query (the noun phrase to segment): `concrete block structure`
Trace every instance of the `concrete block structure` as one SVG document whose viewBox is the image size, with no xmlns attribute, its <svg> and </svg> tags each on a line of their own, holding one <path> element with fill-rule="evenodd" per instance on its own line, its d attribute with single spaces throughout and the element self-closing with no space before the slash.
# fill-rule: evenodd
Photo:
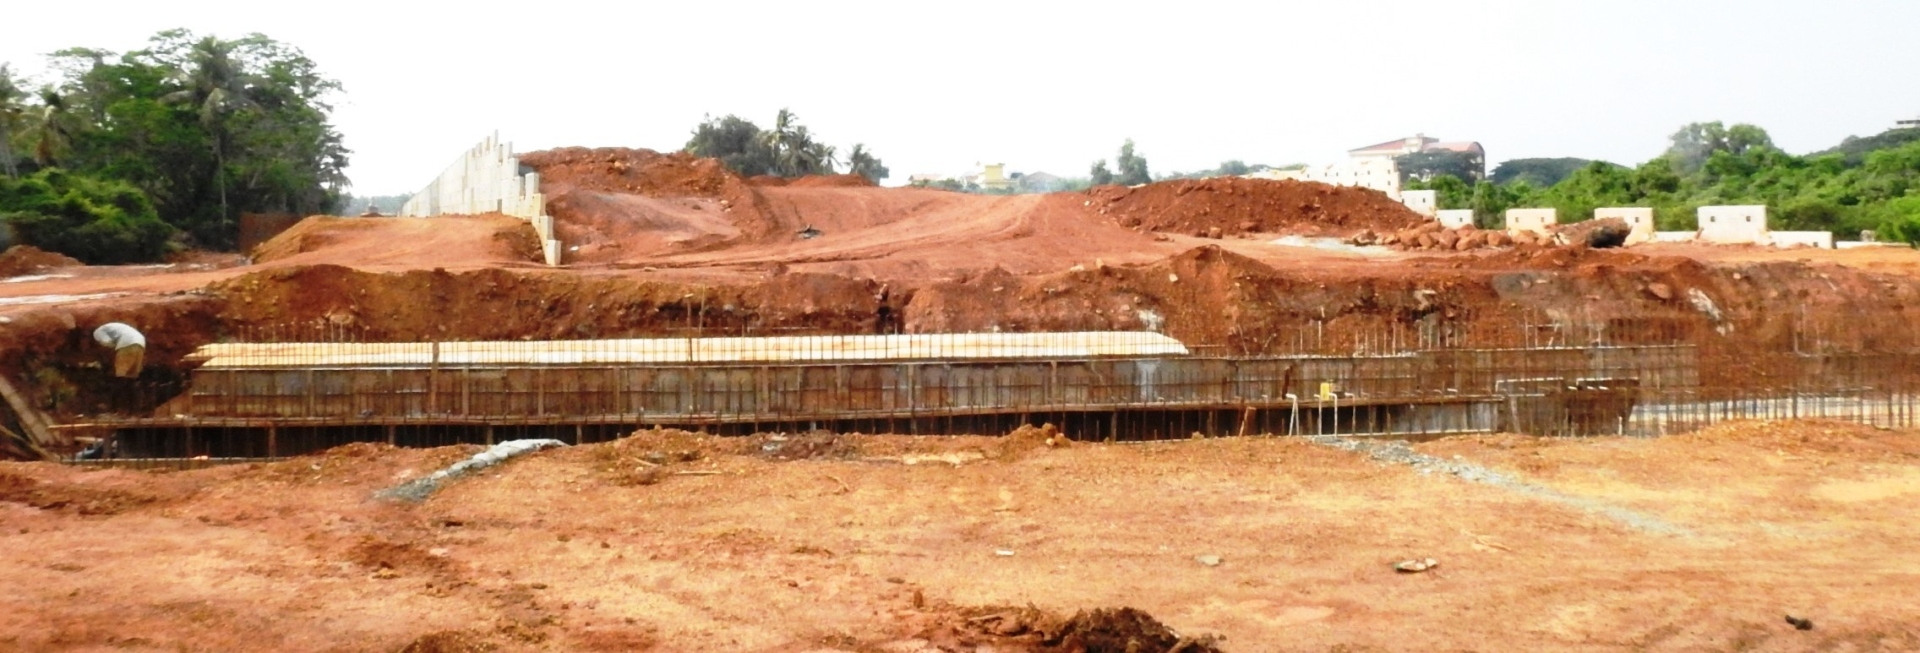
<svg viewBox="0 0 1920 653">
<path fill-rule="evenodd" d="M 1655 227 L 1653 209 L 1646 207 L 1608 207 L 1595 209 L 1593 219 L 1619 218 L 1625 221 L 1631 229 L 1626 244 L 1630 245 L 1649 242 L 1654 239 Z"/>
<path fill-rule="evenodd" d="M 1457 229 L 1474 223 L 1473 211 L 1465 209 L 1455 210 L 1438 210 L 1434 216 L 1443 227 Z"/>
<path fill-rule="evenodd" d="M 1553 226 L 1557 224 L 1557 210 L 1552 208 L 1535 208 L 1531 209 L 1510 209 L 1505 212 L 1505 228 L 1509 235 L 1524 231 L 1542 235 L 1550 233 Z"/>
<path fill-rule="evenodd" d="M 1429 217 L 1436 217 L 1437 207 L 1437 191 L 1431 190 L 1407 190 L 1401 192 L 1400 201 L 1409 208 L 1422 215 Z"/>
<path fill-rule="evenodd" d="M 1738 206 L 1702 206 L 1697 211 L 1698 241 L 1715 244 L 1769 244 L 1771 240 L 1767 224 L 1767 207 L 1759 205 L 1742 205 Z"/>
<path fill-rule="evenodd" d="M 511 144 L 502 144 L 495 133 L 460 156 L 435 179 L 403 205 L 399 215 L 406 217 L 430 217 L 440 215 L 464 215 L 499 213 L 528 220 L 542 243 L 546 262 L 550 265 L 560 265 L 562 250 L 554 232 L 552 217 L 545 214 L 545 204 L 538 173 L 523 168 L 513 153 Z"/>
</svg>

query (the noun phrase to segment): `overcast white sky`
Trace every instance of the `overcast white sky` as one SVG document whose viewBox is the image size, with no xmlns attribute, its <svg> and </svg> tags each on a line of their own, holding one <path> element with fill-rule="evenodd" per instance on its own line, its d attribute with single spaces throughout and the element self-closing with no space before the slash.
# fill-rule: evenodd
<svg viewBox="0 0 1920 653">
<path fill-rule="evenodd" d="M 1494 162 L 1521 157 L 1572 156 L 1636 163 L 1659 154 L 1668 135 L 1687 121 L 1758 123 L 1790 152 L 1813 151 L 1920 116 L 1920 3 L 1913 0 L 1736 1 L 1636 0 L 1429 0 L 1111 3 L 1107 2 L 680 2 L 586 3 L 234 2 L 145 0 L 137 2 L 15 2 L 0 11 L 0 58 L 30 72 L 43 69 L 43 54 L 68 46 L 137 50 L 153 32 L 177 26 L 230 38 L 256 31 L 302 48 L 346 88 L 334 119 L 354 153 L 350 170 L 357 194 L 400 194 L 425 185 L 462 150 L 496 129 L 520 151 L 570 145 L 679 149 L 702 115 L 735 113 L 766 126 L 779 107 L 791 107 L 814 132 L 841 148 L 863 141 L 890 166 L 895 184 L 918 172 L 958 173 L 978 162 L 1006 161 L 1011 169 L 1079 176 L 1130 136 L 1156 172 L 1209 168 L 1228 158 L 1254 163 L 1331 162 L 1352 148 L 1419 132 L 1449 140 L 1478 140 Z"/>
</svg>

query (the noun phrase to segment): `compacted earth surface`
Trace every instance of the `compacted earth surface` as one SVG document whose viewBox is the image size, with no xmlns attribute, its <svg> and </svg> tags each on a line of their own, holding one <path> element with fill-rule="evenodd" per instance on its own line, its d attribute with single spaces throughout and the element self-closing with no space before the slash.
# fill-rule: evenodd
<svg viewBox="0 0 1920 653">
<path fill-rule="evenodd" d="M 1920 442 L 1915 433 L 1818 422 L 1741 422 L 1662 439 L 1466 436 L 1416 444 L 1264 437 L 1098 445 L 1035 427 L 1007 435 L 804 435 L 719 438 L 666 430 L 530 454 L 410 500 L 382 493 L 480 452 L 479 446 L 408 450 L 362 443 L 277 462 L 166 472 L 0 461 L 0 651 L 1106 651 L 1919 650 Z M 1208 355 L 1351 354 L 1414 341 L 1461 348 L 1623 343 L 1694 345 L 1702 397 L 1755 396 L 1800 382 L 1814 357 L 1873 382 L 1899 378 L 1920 317 L 1920 252 L 1896 247 L 1838 251 L 1663 244 L 1599 250 L 1445 230 L 1376 192 L 1308 183 L 1235 179 L 1187 180 L 1044 195 L 993 196 L 874 187 L 859 178 L 743 179 L 711 160 L 641 150 L 569 148 L 529 154 L 565 250 L 563 267 L 545 267 L 527 223 L 504 215 L 390 219 L 311 218 L 246 254 L 187 254 L 155 266 L 94 266 L 23 247 L 0 254 L 0 417 L 0 460 L 74 453 L 76 429 L 33 444 L 18 409 L 67 427 L 103 416 L 160 415 L 191 380 L 193 350 L 210 342 L 310 340 L 392 342 L 739 335 L 1156 330 Z M 147 371 L 137 382 L 111 379 L 89 333 L 103 321 L 128 321 L 148 334 Z"/>
<path fill-rule="evenodd" d="M 479 452 L 479 446 L 413 450 L 360 443 L 285 461 L 172 472 L 0 462 L 0 650 L 597 651 L 1462 651 L 1569 650 L 1895 651 L 1920 649 L 1920 531 L 1920 434 L 1825 422 L 1738 422 L 1662 439 L 1471 436 L 1410 444 L 1256 437 L 1132 444 L 1088 444 L 1036 427 L 1001 436 L 769 435 L 721 438 L 677 431 L 642 431 L 618 440 L 540 451 L 452 481 L 422 499 L 381 498 L 390 489 Z M 1432 560 L 1423 572 L 1396 571 L 1397 563 Z"/>
</svg>

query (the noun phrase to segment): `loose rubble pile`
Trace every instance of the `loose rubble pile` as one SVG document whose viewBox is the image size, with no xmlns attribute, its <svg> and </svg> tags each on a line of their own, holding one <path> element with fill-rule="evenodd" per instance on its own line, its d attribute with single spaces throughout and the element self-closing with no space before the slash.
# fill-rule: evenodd
<svg viewBox="0 0 1920 653">
<path fill-rule="evenodd" d="M 1356 245 L 1380 245 L 1404 250 L 1465 251 L 1487 248 L 1580 245 L 1595 248 L 1623 247 L 1631 228 L 1620 218 L 1604 218 L 1553 227 L 1549 233 L 1539 234 L 1528 231 L 1513 232 L 1481 230 L 1471 225 L 1449 229 L 1437 222 L 1429 221 L 1390 233 L 1382 233 L 1367 229 L 1348 241 Z"/>
</svg>

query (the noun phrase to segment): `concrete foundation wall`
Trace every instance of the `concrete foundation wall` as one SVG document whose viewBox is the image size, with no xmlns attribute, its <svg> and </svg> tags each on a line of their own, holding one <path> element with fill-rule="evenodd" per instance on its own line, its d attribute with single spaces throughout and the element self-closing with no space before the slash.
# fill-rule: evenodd
<svg viewBox="0 0 1920 653">
<path fill-rule="evenodd" d="M 1436 212 L 1434 216 L 1443 227 L 1457 229 L 1474 223 L 1473 210 L 1462 210 L 1441 210 Z"/>
<path fill-rule="evenodd" d="M 460 156 L 435 179 L 403 205 L 399 215 L 405 217 L 428 217 L 440 215 L 470 215 L 488 213 L 499 213 L 528 220 L 542 243 L 546 262 L 550 265 L 560 265 L 561 247 L 554 232 L 552 218 L 545 214 L 545 203 L 538 174 L 530 171 L 523 172 L 510 144 L 500 143 L 497 134 L 490 136 Z"/>
<path fill-rule="evenodd" d="M 1429 217 L 1436 217 L 1437 207 L 1437 191 L 1431 190 L 1407 190 L 1400 193 L 1400 201 L 1409 208 L 1422 215 Z"/>
<path fill-rule="evenodd" d="M 1767 207 L 1758 205 L 1739 206 L 1702 206 L 1697 211 L 1697 223 L 1700 241 L 1717 244 L 1767 244 L 1771 242 L 1767 225 Z"/>
<path fill-rule="evenodd" d="M 1557 210 L 1550 208 L 1538 208 L 1536 209 L 1510 209 L 1505 212 L 1505 229 L 1510 234 L 1524 231 L 1546 235 L 1557 222 Z"/>
<path fill-rule="evenodd" d="M 1780 231 L 1782 232 L 1770 232 L 1771 244 L 1776 247 L 1815 247 L 1827 249 L 1834 249 L 1834 240 L 1832 232 L 1822 231 L 1806 231 L 1798 232 Z"/>
<path fill-rule="evenodd" d="M 1595 209 L 1593 219 L 1616 217 L 1627 222 L 1632 229 L 1626 241 L 1628 245 L 1649 242 L 1654 239 L 1655 227 L 1653 209 L 1646 207 L 1609 207 Z"/>
</svg>

